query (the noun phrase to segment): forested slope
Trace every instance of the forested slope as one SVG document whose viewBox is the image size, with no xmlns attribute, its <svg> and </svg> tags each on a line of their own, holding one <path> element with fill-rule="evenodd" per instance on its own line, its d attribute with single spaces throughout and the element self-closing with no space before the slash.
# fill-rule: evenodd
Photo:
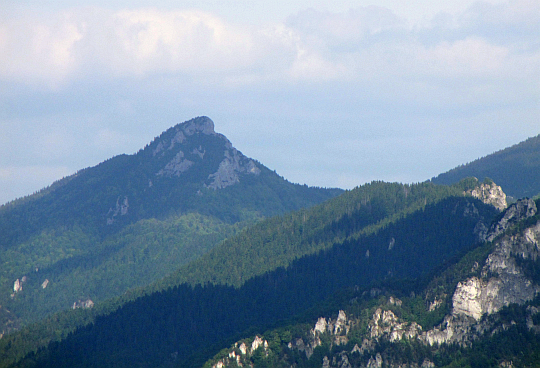
<svg viewBox="0 0 540 368">
<path fill-rule="evenodd" d="M 430 180 L 434 183 L 451 185 L 467 177 L 475 177 L 482 181 L 487 177 L 492 179 L 503 188 L 506 194 L 515 198 L 532 197 L 540 193 L 540 135 L 530 138 L 522 142 L 466 164 L 457 167 Z"/>
<path fill-rule="evenodd" d="M 80 329 L 64 341 L 53 345 L 26 360 L 24 364 L 43 366 L 164 366 L 168 364 L 197 365 L 249 328 L 259 331 L 300 314 L 342 289 L 354 286 L 362 287 L 386 278 L 411 278 L 420 277 L 458 253 L 472 246 L 476 240 L 475 230 L 480 222 L 488 222 L 498 211 L 475 199 L 463 196 L 463 188 L 440 187 L 430 184 L 408 185 L 381 183 L 373 183 L 353 190 L 311 211 L 303 211 L 268 220 L 220 245 L 228 257 L 220 259 L 232 273 L 230 279 L 225 271 L 215 272 L 213 281 L 238 287 L 208 283 L 204 286 L 183 284 L 145 296 L 123 305 L 114 313 L 99 317 L 91 324 Z M 33 338 L 30 334 L 13 337 L 10 344 L 0 341 L 5 359 L 13 358 L 12 346 L 20 346 Z M 209 264 L 199 263 L 200 268 L 214 269 L 214 258 L 208 256 Z M 269 265 L 257 272 L 248 265 L 265 263 Z M 269 229 L 281 229 L 292 220 L 295 224 L 283 231 L 274 233 Z M 275 245 L 288 243 L 287 256 L 283 257 L 283 248 Z M 274 241 L 261 241 L 261 233 Z"/>
<path fill-rule="evenodd" d="M 476 185 L 475 181 L 465 181 L 452 187 L 434 185 L 430 183 L 408 184 L 374 182 L 360 186 L 333 199 L 316 206 L 266 220 L 249 228 L 219 245 L 198 260 L 183 267 L 176 273 L 158 283 L 159 287 L 184 282 L 192 284 L 217 283 L 239 286 L 250 278 L 279 267 L 285 267 L 295 259 L 330 247 L 349 238 L 372 233 L 394 221 L 422 208 L 428 204 L 435 203 L 449 196 L 462 196 L 467 186 Z"/>
<path fill-rule="evenodd" d="M 540 357 L 540 266 L 538 243 L 540 228 L 539 201 L 522 200 L 497 217 L 497 226 L 492 226 L 487 235 L 488 241 L 437 269 L 430 276 L 411 282 L 392 280 L 383 281 L 371 288 L 353 287 L 331 297 L 325 305 L 316 307 L 308 315 L 289 325 L 244 337 L 219 353 L 205 364 L 204 368 L 247 366 L 255 367 L 389 367 L 537 367 Z"/>
</svg>

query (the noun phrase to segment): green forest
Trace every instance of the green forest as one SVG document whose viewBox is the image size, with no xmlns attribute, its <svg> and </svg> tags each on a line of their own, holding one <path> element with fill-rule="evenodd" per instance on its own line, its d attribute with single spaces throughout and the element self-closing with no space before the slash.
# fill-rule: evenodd
<svg viewBox="0 0 540 368">
<path fill-rule="evenodd" d="M 473 230 L 480 220 L 488 222 L 498 213 L 494 208 L 472 198 L 461 196 L 451 196 L 453 189 L 426 184 L 415 186 L 381 183 L 372 183 L 335 199 L 338 205 L 325 204 L 327 211 L 313 210 L 314 219 L 307 221 L 309 211 L 300 210 L 293 215 L 302 225 L 305 214 L 305 232 L 293 237 L 298 244 L 290 249 L 300 249 L 303 237 L 309 240 L 306 244 L 314 244 L 307 235 L 316 234 L 317 226 L 330 232 L 325 241 L 326 246 L 315 245 L 312 250 L 296 257 L 286 258 L 287 264 L 279 265 L 284 250 L 270 242 L 265 248 L 259 234 L 273 234 L 267 227 L 280 227 L 291 215 L 270 219 L 242 232 L 218 246 L 224 249 L 230 243 L 230 255 L 235 255 L 235 244 L 251 244 L 257 246 L 246 255 L 223 258 L 223 262 L 233 259 L 243 259 L 237 267 L 274 259 L 278 261 L 256 275 L 250 266 L 237 272 L 246 277 L 235 287 L 227 278 L 221 280 L 185 283 L 167 289 L 160 282 L 153 287 L 162 290 L 123 304 L 110 315 L 91 317 L 76 316 L 78 323 L 95 319 L 85 327 L 81 327 L 63 342 L 51 344 L 48 349 L 34 352 L 30 360 L 25 360 L 25 364 L 35 360 L 39 367 L 43 359 L 55 366 L 79 366 L 137 364 L 144 366 L 155 366 L 172 354 L 183 358 L 176 363 L 196 366 L 208 353 L 200 348 L 208 346 L 210 350 L 225 347 L 227 342 L 249 329 L 261 330 L 306 313 L 315 305 L 324 304 L 331 295 L 351 287 L 363 287 L 388 279 L 420 278 L 473 246 L 476 242 Z M 34 339 L 41 339 L 46 323 L 0 342 L 7 361 L 14 357 L 8 340 L 20 348 L 23 339 L 30 350 L 37 345 Z M 200 269 L 214 270 L 213 256 L 204 256 L 198 262 Z M 473 206 L 476 210 L 476 216 L 465 216 Z M 133 351 L 141 339 L 145 341 L 145 348 L 140 347 Z M 350 207 L 338 210 L 342 203 L 347 203 Z M 360 204 L 353 204 L 350 198 L 356 198 Z M 368 203 L 365 194 L 373 194 Z M 289 227 L 284 233 L 294 235 Z M 119 305 L 113 303 L 109 310 L 113 310 Z M 102 345 L 94 345 L 99 341 L 108 341 Z M 65 356 L 73 356 L 73 360 L 65 360 Z M 84 352 L 76 353 L 78 345 Z M 105 362 L 98 357 L 107 357 Z M 369 210 L 361 210 L 365 205 Z M 86 313 L 98 313 L 94 310 Z"/>
</svg>

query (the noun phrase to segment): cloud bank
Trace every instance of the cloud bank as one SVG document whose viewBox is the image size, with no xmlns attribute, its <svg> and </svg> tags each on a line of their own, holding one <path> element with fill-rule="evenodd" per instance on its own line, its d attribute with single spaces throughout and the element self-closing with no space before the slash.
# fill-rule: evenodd
<svg viewBox="0 0 540 368">
<path fill-rule="evenodd" d="M 417 24 L 382 6 L 364 6 L 341 12 L 304 9 L 277 23 L 234 23 L 211 12 L 199 10 L 144 8 L 117 10 L 95 7 L 78 7 L 49 12 L 21 10 L 10 11 L 0 22 L 0 121 L 3 131 L 0 184 L 11 185 L 14 177 L 30 180 L 16 168 L 42 166 L 36 172 L 42 186 L 54 175 L 94 164 L 114 154 L 135 151 L 169 126 L 197 115 L 209 115 L 240 148 L 294 181 L 305 181 L 314 185 L 351 187 L 373 179 L 408 181 L 423 180 L 477 155 L 537 134 L 540 93 L 540 3 L 533 0 L 519 0 L 496 4 L 477 2 L 459 13 L 442 13 Z M 482 150 L 464 149 L 450 160 L 434 157 L 427 163 L 426 152 L 439 149 L 445 158 L 458 147 L 477 144 Z M 486 129 L 496 134 L 490 145 L 481 139 Z M 398 163 L 400 152 L 406 152 L 407 159 Z M 5 193 L 0 202 L 13 197 Z M 378 149 L 388 153 L 374 155 Z M 72 143 L 83 136 L 84 142 Z M 422 169 L 414 168 L 420 160 Z"/>
</svg>

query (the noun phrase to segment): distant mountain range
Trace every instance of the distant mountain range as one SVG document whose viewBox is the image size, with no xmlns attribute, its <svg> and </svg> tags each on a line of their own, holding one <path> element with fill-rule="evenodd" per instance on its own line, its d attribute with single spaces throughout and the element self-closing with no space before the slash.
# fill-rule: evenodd
<svg viewBox="0 0 540 368">
<path fill-rule="evenodd" d="M 540 135 L 530 138 L 520 143 L 496 152 L 485 157 L 473 161 L 467 164 L 461 165 L 449 171 L 431 179 L 432 183 L 449 185 L 457 182 L 466 177 L 475 177 L 483 181 L 486 177 L 490 178 L 503 188 L 506 194 L 515 198 L 532 197 L 540 193 Z"/>
<path fill-rule="evenodd" d="M 240 154 L 225 137 L 214 132 L 213 123 L 205 116 L 173 127 L 135 155 L 114 158 L 51 186 L 36 195 L 0 208 L 0 226 L 10 235 L 0 249 L 5 293 L 0 313 L 6 334 L 0 339 L 0 367 L 328 367 L 415 367 L 529 367 L 540 361 L 540 216 L 537 208 L 540 200 L 526 199 L 515 201 L 524 191 L 535 197 L 540 191 L 535 175 L 525 171 L 540 163 L 540 141 L 537 137 L 441 175 L 426 183 L 410 184 L 374 182 L 346 191 L 293 185 L 259 163 Z M 510 192 L 496 180 L 506 177 Z M 505 190 L 515 198 L 508 208 Z M 434 184 L 446 180 L 452 185 Z"/>
</svg>

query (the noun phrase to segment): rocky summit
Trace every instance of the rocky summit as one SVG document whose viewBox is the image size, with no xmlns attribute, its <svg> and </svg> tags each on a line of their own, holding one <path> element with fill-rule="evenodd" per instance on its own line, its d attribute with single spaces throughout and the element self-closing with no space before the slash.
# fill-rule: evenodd
<svg viewBox="0 0 540 368">
<path fill-rule="evenodd" d="M 206 172 L 202 177 L 205 188 L 220 189 L 239 183 L 241 175 L 259 175 L 261 170 L 253 160 L 248 158 L 235 148 L 225 136 L 214 131 L 214 123 L 209 117 L 199 117 L 173 127 L 153 142 L 149 149 L 162 166 L 155 174 L 158 177 L 180 177 L 189 171 L 193 171 L 205 161 L 209 161 L 215 166 L 205 179 Z M 209 167 L 213 165 L 203 165 Z"/>
</svg>

